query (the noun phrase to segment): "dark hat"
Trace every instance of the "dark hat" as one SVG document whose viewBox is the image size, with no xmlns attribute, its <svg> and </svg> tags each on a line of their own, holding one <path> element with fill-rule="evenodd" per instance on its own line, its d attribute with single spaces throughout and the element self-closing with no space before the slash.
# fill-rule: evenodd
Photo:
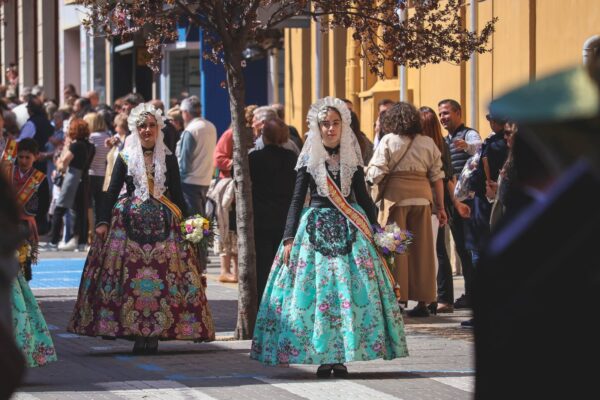
<svg viewBox="0 0 600 400">
<path fill-rule="evenodd" d="M 501 115 L 519 122 L 552 122 L 592 118 L 597 117 L 600 109 L 600 93 L 596 84 L 586 69 L 582 67 L 577 67 L 554 74 L 518 88 L 493 101 L 490 105 L 490 111 L 493 116 Z"/>
<path fill-rule="evenodd" d="M 553 158 L 553 165 L 568 165 L 582 158 L 589 160 L 600 170 L 600 98 L 600 64 L 587 68 L 580 66 L 562 71 L 540 79 L 520 87 L 493 101 L 490 105 L 490 114 L 506 116 L 519 124 L 519 135 L 523 134 L 541 151 Z"/>
<path fill-rule="evenodd" d="M 507 122 L 509 120 L 505 117 L 503 117 L 489 113 L 486 115 L 486 119 L 489 121 L 493 121 L 497 123 L 501 123 L 503 124 Z"/>
</svg>

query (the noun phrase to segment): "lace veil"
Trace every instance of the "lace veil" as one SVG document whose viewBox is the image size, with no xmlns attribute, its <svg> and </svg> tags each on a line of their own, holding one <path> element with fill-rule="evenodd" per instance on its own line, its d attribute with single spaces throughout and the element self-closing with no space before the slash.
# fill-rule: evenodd
<svg viewBox="0 0 600 400">
<path fill-rule="evenodd" d="M 135 195 L 144 201 L 148 199 L 150 195 L 148 185 L 148 180 L 142 147 L 137 127 L 138 124 L 150 115 L 154 116 L 157 122 L 158 128 L 158 133 L 153 155 L 154 173 L 154 193 L 151 195 L 156 198 L 160 198 L 166 190 L 165 184 L 166 178 L 166 155 L 172 154 L 164 143 L 164 134 L 162 131 L 165 125 L 161 110 L 156 108 L 150 104 L 142 103 L 132 109 L 128 118 L 128 126 L 131 133 L 127 139 L 123 150 L 122 151 L 127 161 L 128 169 L 128 174 L 133 177 L 135 188 Z"/>
<path fill-rule="evenodd" d="M 312 104 L 307 115 L 307 120 L 309 127 L 309 132 L 297 162 L 296 171 L 305 166 L 317 184 L 317 191 L 320 196 L 327 197 L 329 193 L 327 185 L 327 170 L 326 165 L 329 155 L 322 142 L 318 118 L 319 111 L 327 107 L 333 107 L 340 112 L 342 119 L 342 124 L 340 146 L 340 181 L 342 194 L 346 197 L 350 194 L 352 178 L 358 167 L 363 165 L 360 148 L 356 138 L 350 127 L 351 115 L 344 101 L 333 97 L 325 97 Z"/>
</svg>

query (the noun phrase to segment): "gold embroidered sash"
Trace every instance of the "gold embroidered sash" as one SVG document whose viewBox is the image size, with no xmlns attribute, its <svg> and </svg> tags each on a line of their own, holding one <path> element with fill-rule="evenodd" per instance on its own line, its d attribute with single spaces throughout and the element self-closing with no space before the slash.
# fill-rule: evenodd
<svg viewBox="0 0 600 400">
<path fill-rule="evenodd" d="M 327 179 L 329 198 L 334 205 L 366 238 L 374 247 L 394 290 L 397 299 L 400 299 L 400 287 L 396 282 L 386 261 L 375 244 L 369 222 L 365 216 L 354 208 L 352 206 L 345 198 L 342 194 L 341 191 L 331 177 L 328 174 Z"/>
<path fill-rule="evenodd" d="M 162 204 L 166 206 L 178 220 L 178 221 L 182 221 L 183 215 L 181 209 L 174 203 L 163 194 L 160 198 L 154 197 L 154 182 L 152 178 L 148 176 L 148 189 L 151 196 Z M 128 163 L 126 157 L 121 152 L 120 154 L 121 157 L 126 164 Z"/>
<path fill-rule="evenodd" d="M 7 139 L 6 146 L 1 156 L 1 161 L 5 161 L 11 163 L 12 163 L 16 160 L 17 154 L 17 144 L 16 140 L 12 139 Z"/>
<path fill-rule="evenodd" d="M 152 178 L 148 178 L 148 188 L 153 198 L 154 198 L 167 207 L 180 222 L 183 217 L 182 212 L 178 206 L 169 199 L 163 194 L 159 199 L 154 196 L 154 182 Z"/>
<path fill-rule="evenodd" d="M 24 207 L 29 201 L 39 186 L 45 178 L 46 175 L 40 171 L 36 169 L 34 170 L 23 185 L 17 192 L 17 201 L 20 206 Z M 11 171 L 11 175 L 14 185 L 14 175 L 17 171 L 17 166 L 12 166 Z"/>
</svg>

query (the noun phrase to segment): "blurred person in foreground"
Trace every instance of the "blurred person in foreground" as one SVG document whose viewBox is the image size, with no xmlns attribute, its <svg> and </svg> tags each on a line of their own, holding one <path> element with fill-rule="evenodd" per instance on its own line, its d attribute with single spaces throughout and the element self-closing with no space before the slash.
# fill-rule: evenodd
<svg viewBox="0 0 600 400">
<path fill-rule="evenodd" d="M 600 357 L 600 344 L 590 308 L 596 304 L 600 285 L 600 272 L 597 259 L 598 231 L 600 212 L 595 195 L 600 189 L 600 66 L 594 61 L 589 68 L 578 67 L 559 72 L 516 89 L 497 99 L 490 106 L 490 112 L 514 120 L 520 125 L 511 150 L 513 169 L 509 192 L 505 199 L 508 213 L 498 223 L 482 255 L 479 267 L 475 274 L 474 303 L 476 380 L 475 399 L 538 398 L 550 399 L 587 398 L 597 391 L 597 370 L 586 366 L 594 365 Z M 510 385 L 506 384 L 506 370 L 510 370 Z"/>
<path fill-rule="evenodd" d="M 25 361 L 22 353 L 16 343 L 14 333 L 11 297 L 19 268 L 15 254 L 20 243 L 26 235 L 23 234 L 15 234 L 20 232 L 19 208 L 16 201 L 14 192 L 5 174 L 0 172 L 0 225 L 4 229 L 0 229 L 0 356 L 0 399 L 8 399 L 20 384 L 25 372 Z"/>
</svg>

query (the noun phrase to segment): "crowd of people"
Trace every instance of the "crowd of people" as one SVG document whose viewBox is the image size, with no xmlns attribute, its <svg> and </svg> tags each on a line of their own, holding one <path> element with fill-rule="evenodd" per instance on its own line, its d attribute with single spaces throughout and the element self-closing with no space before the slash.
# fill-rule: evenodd
<svg viewBox="0 0 600 400">
<path fill-rule="evenodd" d="M 516 125 L 504 119 L 488 114 L 491 132 L 484 142 L 477 131 L 464 125 L 460 103 L 450 99 L 441 100 L 436 109 L 387 100 L 381 100 L 372 143 L 362 130 L 349 100 L 325 97 L 312 105 L 307 117 L 308 131 L 303 137 L 284 121 L 282 104 L 245 107 L 246 128 L 254 135 L 248 150 L 252 192 L 258 293 L 261 300 L 250 357 L 271 365 L 295 363 L 319 364 L 318 377 L 347 375 L 346 362 L 380 358 L 389 359 L 408 356 L 402 314 L 410 299 L 418 304 L 406 314 L 416 318 L 471 307 L 472 279 L 484 238 L 511 204 L 506 194 L 512 179 L 509 151 Z M 134 341 L 133 353 L 156 353 L 159 340 L 214 340 L 215 328 L 205 292 L 207 255 L 203 249 L 184 240 L 179 225 L 186 216 L 211 213 L 218 230 L 214 250 L 221 258 L 220 282 L 237 282 L 237 241 L 232 127 L 218 137 L 214 124 L 202 117 L 200 99 L 191 95 L 166 112 L 160 100 L 145 101 L 138 94 L 128 94 L 110 106 L 99 103 L 99 95 L 93 91 L 80 97 L 69 84 L 64 91 L 65 105 L 45 99 L 41 86 L 24 91 L 20 104 L 3 100 L 0 120 L 3 169 L 19 194 L 26 193 L 19 205 L 25 233 L 12 312 L 30 319 L 26 328 L 17 327 L 17 337 L 35 338 L 35 344 L 20 344 L 33 367 L 54 360 L 56 356 L 44 320 L 27 285 L 38 251 L 71 250 L 88 251 L 76 305 L 68 327 L 70 332 L 107 339 L 126 338 Z M 415 235 L 408 253 L 396 256 L 392 267 L 383 262 L 373 241 L 373 225 L 385 226 L 392 222 Z M 445 226 L 450 225 L 465 280 L 465 294 L 453 299 L 453 277 L 445 239 Z M 39 246 L 39 235 L 49 233 L 49 241 Z M 33 329 L 32 336 L 18 330 Z"/>
</svg>

